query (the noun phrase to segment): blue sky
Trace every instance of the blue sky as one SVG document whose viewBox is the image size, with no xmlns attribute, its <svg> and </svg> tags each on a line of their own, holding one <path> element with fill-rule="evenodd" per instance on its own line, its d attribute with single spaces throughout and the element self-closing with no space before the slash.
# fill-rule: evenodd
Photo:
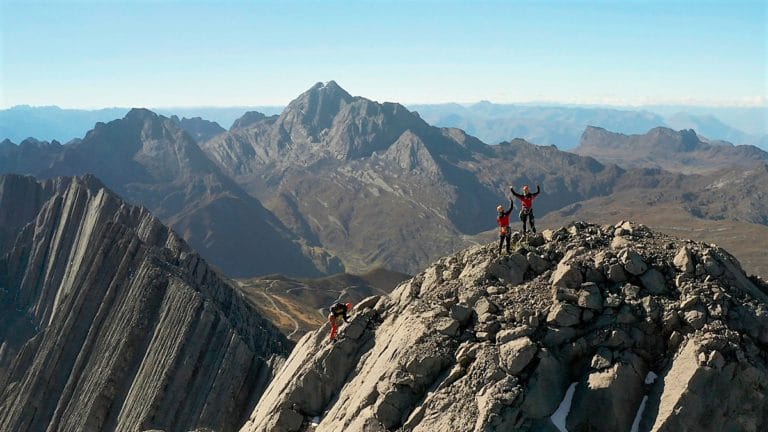
<svg viewBox="0 0 768 432">
<path fill-rule="evenodd" d="M 502 103 L 531 101 L 618 105 L 669 104 L 720 105 L 765 105 L 768 91 L 768 9 L 764 0 L 674 1 L 566 0 L 556 1 L 174 1 L 146 0 L 124 1 L 32 1 L 0 0 L 0 109 L 19 104 L 88 108 L 116 106 L 244 106 L 285 104 L 314 83 L 334 79 L 351 93 L 380 101 L 419 103 L 492 101 Z"/>
</svg>

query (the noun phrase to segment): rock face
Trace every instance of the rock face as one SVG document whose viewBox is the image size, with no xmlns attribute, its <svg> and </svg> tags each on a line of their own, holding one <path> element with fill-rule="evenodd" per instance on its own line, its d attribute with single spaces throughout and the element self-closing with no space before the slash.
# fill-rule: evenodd
<svg viewBox="0 0 768 432">
<path fill-rule="evenodd" d="M 260 317 L 242 297 L 223 282 L 189 246 L 145 209 L 126 204 L 92 176 L 36 182 L 32 177 L 0 176 L 0 223 L 16 230 L 13 239 L 5 231 L 0 248 L 0 431 L 132 431 L 160 428 L 168 432 L 205 428 L 221 431 L 234 430 L 246 420 L 277 366 L 289 352 L 289 342 L 269 323 Z"/>
<path fill-rule="evenodd" d="M 768 284 L 757 278 L 747 278 L 734 258 L 718 247 L 670 238 L 629 222 L 604 227 L 579 222 L 567 228 L 548 233 L 541 242 L 520 243 L 514 256 L 497 255 L 495 244 L 477 246 L 441 259 L 387 296 L 370 298 L 357 308 L 335 344 L 327 342 L 328 325 L 303 337 L 258 404 L 241 432 L 282 431 L 554 431 L 563 426 L 572 431 L 629 431 L 635 423 L 641 430 L 760 431 L 768 429 Z M 499 267 L 521 268 L 517 256 L 538 264 L 526 266 L 521 281 L 509 281 Z M 611 248 L 617 234 L 623 237 L 622 249 Z M 572 398 L 558 410 L 569 387 Z"/>
</svg>

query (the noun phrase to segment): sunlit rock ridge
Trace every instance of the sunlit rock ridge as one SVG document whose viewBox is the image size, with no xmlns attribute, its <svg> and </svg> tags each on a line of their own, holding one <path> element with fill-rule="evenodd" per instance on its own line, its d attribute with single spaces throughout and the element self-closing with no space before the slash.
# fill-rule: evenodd
<svg viewBox="0 0 768 432">
<path fill-rule="evenodd" d="M 724 430 L 759 431 L 768 429 L 768 284 L 757 278 L 748 278 L 732 256 L 717 246 L 672 238 L 628 222 L 602 226 L 580 222 L 524 241 L 515 235 L 516 250 L 510 255 L 498 255 L 495 244 L 477 246 L 440 259 L 387 296 L 369 298 L 357 305 L 350 323 L 343 328 L 338 343 L 327 342 L 328 326 L 304 336 L 265 393 L 241 432 L 282 431 L 565 431 L 720 431 Z"/>
</svg>

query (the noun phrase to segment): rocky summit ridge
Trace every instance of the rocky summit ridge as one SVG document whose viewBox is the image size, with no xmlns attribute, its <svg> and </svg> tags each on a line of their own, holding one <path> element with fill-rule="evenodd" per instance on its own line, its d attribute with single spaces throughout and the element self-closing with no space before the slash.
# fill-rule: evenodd
<svg viewBox="0 0 768 432">
<path fill-rule="evenodd" d="M 128 205 L 93 176 L 63 177 L 39 182 L 30 177 L 7 175 L 0 177 L 0 431 L 138 431 L 160 428 L 169 432 L 206 428 L 221 431 L 237 429 L 246 419 L 278 365 L 288 353 L 291 344 L 236 291 L 221 280 L 185 242 L 142 207 Z"/>
<path fill-rule="evenodd" d="M 386 296 L 371 297 L 357 304 L 349 324 L 343 327 L 336 343 L 327 342 L 329 325 L 303 336 L 257 405 L 241 432 L 282 431 L 571 431 L 762 431 L 768 429 L 768 284 L 756 277 L 747 277 L 731 254 L 714 245 L 676 239 L 629 222 L 601 226 L 577 221 L 569 226 L 526 239 L 515 234 L 513 254 L 498 255 L 496 244 L 479 245 L 442 258 Z"/>
</svg>

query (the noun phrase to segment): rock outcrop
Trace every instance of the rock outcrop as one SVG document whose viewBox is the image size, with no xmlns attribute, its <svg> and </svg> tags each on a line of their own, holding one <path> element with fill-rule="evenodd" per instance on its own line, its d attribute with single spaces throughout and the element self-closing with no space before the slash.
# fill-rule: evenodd
<svg viewBox="0 0 768 432">
<path fill-rule="evenodd" d="M 145 209 L 126 204 L 92 176 L 61 178 L 37 183 L 32 177 L 0 176 L 0 223 L 9 228 L 0 239 L 0 431 L 138 431 L 158 428 L 168 432 L 207 428 L 219 431 L 234 430 L 244 422 L 278 366 L 289 352 L 290 343 L 231 287 L 223 282 L 189 246 Z"/>
<path fill-rule="evenodd" d="M 342 328 L 338 342 L 327 342 L 328 325 L 303 337 L 258 404 L 241 432 L 308 431 L 560 431 L 630 431 L 726 430 L 759 431 L 768 429 L 768 284 L 757 278 L 747 278 L 734 258 L 717 246 L 674 239 L 629 222 L 606 227 L 581 222 L 528 239 L 512 238 L 518 248 L 510 255 L 497 255 L 495 244 L 477 246 L 444 258 L 400 286 L 389 296 L 373 297 L 357 305 L 350 323 Z"/>
</svg>

